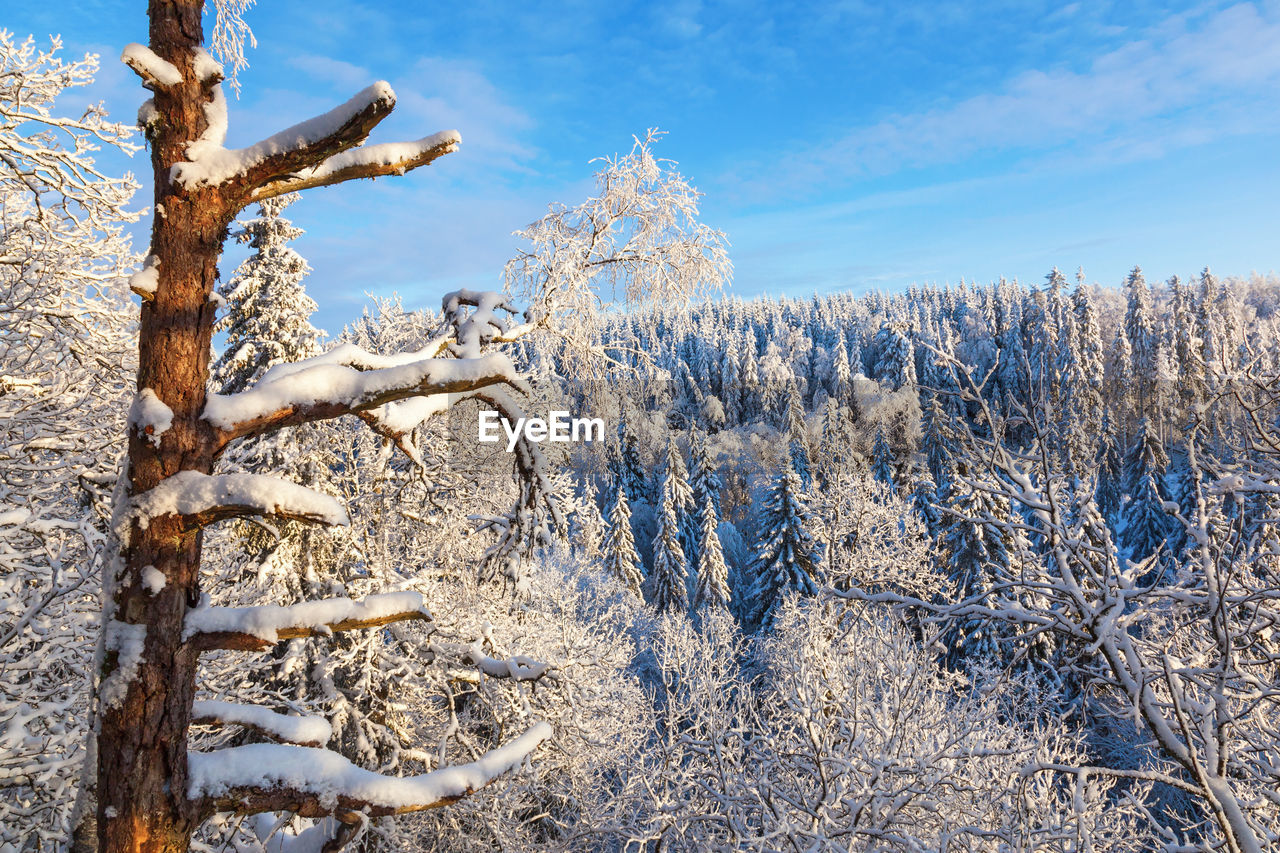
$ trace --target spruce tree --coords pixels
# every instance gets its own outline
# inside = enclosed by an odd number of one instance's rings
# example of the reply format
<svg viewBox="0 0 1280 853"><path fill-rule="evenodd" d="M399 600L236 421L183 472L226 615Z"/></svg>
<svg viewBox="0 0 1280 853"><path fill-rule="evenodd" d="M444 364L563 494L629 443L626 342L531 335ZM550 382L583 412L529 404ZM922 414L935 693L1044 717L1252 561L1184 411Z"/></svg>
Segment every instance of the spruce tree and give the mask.
<svg viewBox="0 0 1280 853"><path fill-rule="evenodd" d="M617 459L617 470L613 472L615 480L626 492L630 501L645 501L649 498L644 470L640 455L637 438L629 428L627 421L622 419L617 430L619 449Z"/></svg>
<svg viewBox="0 0 1280 853"><path fill-rule="evenodd" d="M777 608L786 594L793 591L803 595L813 595L817 593L816 575L820 558L819 548L810 532L813 520L803 498L798 477L788 466L780 472L765 503L761 521L762 533L755 564L755 578L750 599L749 624L761 631L772 627Z"/></svg>
<svg viewBox="0 0 1280 853"><path fill-rule="evenodd" d="M667 445L667 476L666 483L671 492L678 528L679 541L688 561L696 561L696 552L699 535L699 525L695 509L694 494L689 482L687 470L681 453L674 439L674 434L669 434Z"/></svg>
<svg viewBox="0 0 1280 853"><path fill-rule="evenodd" d="M728 585L728 569L717 530L719 521L714 504L709 498L700 506L701 528L698 549L697 577L693 602L693 608L716 607L728 609L730 601L730 593Z"/></svg>
<svg viewBox="0 0 1280 853"><path fill-rule="evenodd" d="M1170 516L1163 510L1164 496L1163 476L1169 463L1150 420L1143 419L1138 435L1125 460L1123 473L1124 485L1128 498L1125 510L1125 524L1121 537L1121 544L1128 549L1130 559L1136 561L1145 559L1158 551L1165 545L1171 529Z"/></svg>
<svg viewBox="0 0 1280 853"><path fill-rule="evenodd" d="M916 384L916 374L914 348L908 333L907 324L900 322L887 323L877 332L873 345L875 356L872 366L872 378L893 392L903 387Z"/></svg>
<svg viewBox="0 0 1280 853"><path fill-rule="evenodd" d="M1135 266L1126 280L1127 302L1124 331L1131 349L1132 376L1137 397L1137 411L1140 417L1146 417L1152 413L1150 408L1154 401L1154 384L1156 373L1156 349L1158 341L1155 333L1151 291L1146 282L1140 267Z"/></svg>
<svg viewBox="0 0 1280 853"><path fill-rule="evenodd" d="M896 488L894 456L890 445L885 435L883 428L878 428L872 450L872 474L880 482L892 488Z"/></svg>
<svg viewBox="0 0 1280 853"><path fill-rule="evenodd" d="M700 510L710 503L718 519L722 512L721 495L723 482L711 457L706 438L701 432L695 432L692 437L691 460L693 469L690 484L693 494L694 506Z"/></svg>
<svg viewBox="0 0 1280 853"><path fill-rule="evenodd" d="M796 386L792 385L789 390L786 417L786 437L791 465L800 479L803 490L808 490L812 484L812 468L809 453L803 406Z"/></svg>
<svg viewBox="0 0 1280 853"><path fill-rule="evenodd" d="M642 576L640 567L641 561L635 545L634 535L631 526L631 513L628 503L626 490L620 483L616 490L614 503L610 512L608 529L605 537L604 548L605 569L637 596L641 596Z"/></svg>
<svg viewBox="0 0 1280 853"><path fill-rule="evenodd" d="M687 559L680 542L680 525L676 507L677 502L671 469L669 467L663 479L658 519L658 528L653 541L653 562L649 580L650 601L659 612L688 610L688 594L687 590L688 566Z"/></svg>
<svg viewBox="0 0 1280 853"><path fill-rule="evenodd" d="M1010 580L1012 560L1012 542L996 523L1008 521L1011 515L1008 502L984 489L971 487L957 480L944 500L948 511L942 536L947 563L947 573L962 600L980 596L989 607L996 604L990 597L999 594L996 587ZM997 622L976 616L962 618L950 628L944 640L949 666L959 668L981 659L998 661L1001 656ZM966 472L963 463L959 471Z"/></svg>
<svg viewBox="0 0 1280 853"><path fill-rule="evenodd" d="M309 265L288 243L305 233L282 215L284 210L300 196L292 193L265 200L259 204L259 216L244 222L234 238L253 249L253 253L218 290L226 309L214 329L227 335L226 348L210 369L210 384L221 394L236 393L250 387L272 366L318 355L323 333L311 325L309 318L318 308L305 291L301 283L310 271Z"/></svg>
<svg viewBox="0 0 1280 853"><path fill-rule="evenodd" d="M589 481L583 483L581 495L577 499L571 522L571 543L574 551L579 559L593 562L600 559L604 556L605 523L596 501L596 491Z"/></svg>
<svg viewBox="0 0 1280 853"><path fill-rule="evenodd" d="M1097 459L1097 479L1095 489L1095 496L1099 513L1115 527L1118 521L1124 491L1122 465L1118 448L1119 444L1108 414L1104 413Z"/></svg>

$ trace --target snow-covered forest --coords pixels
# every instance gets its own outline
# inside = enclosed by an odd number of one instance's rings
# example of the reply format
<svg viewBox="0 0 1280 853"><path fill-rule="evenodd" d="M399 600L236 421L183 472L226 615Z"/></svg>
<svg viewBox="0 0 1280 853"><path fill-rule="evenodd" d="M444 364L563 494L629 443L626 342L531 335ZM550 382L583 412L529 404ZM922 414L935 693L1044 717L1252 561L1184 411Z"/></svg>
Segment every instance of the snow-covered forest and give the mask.
<svg viewBox="0 0 1280 853"><path fill-rule="evenodd" d="M99 109L68 113L67 93L92 81L98 61L0 31L0 851L673 850L1280 851L1280 278L1201 273L1150 283L1137 266L1122 283L1048 271L1044 278L746 301L732 296L729 238L700 220L699 195L650 131L597 163L592 196L523 227L501 291L455 290L420 311L388 298L330 337L314 326L301 192L353 179L446 168L466 128L403 143L363 144L396 98L379 82L332 111L240 149L225 149L225 95L244 59L244 3L222 2L205 51L199 1L153 4L151 46L128 45L122 58L151 92L134 128ZM483 411L514 421L560 410L605 421L603 441L476 440ZM104 146L137 153L146 145L156 172L154 201L94 163ZM244 245L248 259L217 274L224 239ZM151 216L151 249L131 245L128 225Z"/></svg>

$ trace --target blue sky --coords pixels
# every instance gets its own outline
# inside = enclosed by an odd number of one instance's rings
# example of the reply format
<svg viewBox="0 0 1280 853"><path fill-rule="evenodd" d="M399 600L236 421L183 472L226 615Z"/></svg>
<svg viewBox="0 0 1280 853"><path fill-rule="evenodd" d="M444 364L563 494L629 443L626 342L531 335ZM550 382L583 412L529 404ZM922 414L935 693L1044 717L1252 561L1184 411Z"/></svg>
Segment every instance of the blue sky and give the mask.
<svg viewBox="0 0 1280 853"><path fill-rule="evenodd" d="M373 137L382 142L456 127L463 149L408 177L312 191L290 212L307 234L297 246L315 269L308 287L322 307L317 323L335 333L367 303L366 293L400 293L408 305L437 304L440 292L459 286L498 287L503 263L518 245L510 233L541 215L548 202L576 203L591 191L591 158L629 149L631 136L656 125L669 133L658 149L704 192L703 220L728 233L735 265L733 292L743 296L900 288L910 284L1008 276L1038 283L1053 265L1113 285L1136 263L1152 278L1193 274L1206 264L1227 275L1278 269L1277 202L1280 198L1280 1L1220 3L859 2L473 2L458 4L271 0L248 14L259 43L231 112L230 144L244 144L341 102L376 78L392 82L400 105ZM20 35L62 33L68 52L103 54L103 70L94 92L121 118L131 118L144 93L116 58L125 42L146 40L143 3L85 1L11 4L0 24Z"/></svg>

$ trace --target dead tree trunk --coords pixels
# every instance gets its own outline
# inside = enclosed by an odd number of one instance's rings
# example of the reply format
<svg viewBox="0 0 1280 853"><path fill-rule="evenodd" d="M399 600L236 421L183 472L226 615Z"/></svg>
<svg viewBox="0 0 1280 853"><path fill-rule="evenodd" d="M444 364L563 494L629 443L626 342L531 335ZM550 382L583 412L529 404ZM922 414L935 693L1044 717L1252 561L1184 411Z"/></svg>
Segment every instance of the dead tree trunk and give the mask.
<svg viewBox="0 0 1280 853"><path fill-rule="evenodd" d="M471 392L497 384L519 384L508 358L479 354L479 344L490 342L504 326L495 320L480 324L485 336L462 349L462 332L398 371L361 384L379 365L361 362L340 365L352 375L343 392L328 399L245 394L236 417L210 418L206 388L215 306L212 298L221 248L231 220L244 206L279 194L363 177L402 174L455 149L459 137L453 131L397 145L360 147L370 131L394 106L394 95L385 83L374 84L341 107L236 152L221 148L225 117L220 69L203 50L202 0L149 0L150 48L131 44L123 58L153 93L153 107L140 114L151 148L155 187L155 212L147 270L131 283L142 298L138 394L150 391L173 415L166 424L130 417L127 491L114 516L121 552L104 581L104 660L100 670L97 809L98 844L102 851L186 851L197 824L219 807L246 812L289 809L322 814L311 791L283 791L238 780L233 799L191 790L187 744L199 655L210 648L256 649L287 636L306 636L428 616L420 605L404 599L372 609L350 602L347 614L323 624L282 623L268 640L221 626L197 631L190 612L199 604L202 526L228 516L262 513L318 521L307 509L292 511L285 500L255 505L256 490L230 479L210 477L218 456L230 441L314 420L361 413L410 396ZM481 763L467 786L425 786L434 796L396 808L346 797L342 809L380 814L431 807L458 799L518 763L550 732L543 724ZM490 317L492 305L463 296L461 303ZM521 474L535 477L533 456L525 454ZM455 359L435 358L450 348Z"/></svg>
<svg viewBox="0 0 1280 853"><path fill-rule="evenodd" d="M199 599L201 532L176 516L163 516L141 529L136 521L126 533L119 575L106 589L113 595L102 678L109 686L113 677L128 681L122 697L104 694L99 740L98 823L102 851L186 851L197 817L186 796L187 737L198 652L182 643L184 614ZM179 85L153 85L156 119L148 129L154 173L155 207L150 254L158 262L158 286L144 297L140 326L138 389L150 388L173 412L173 423L155 446L147 435L130 429L128 456L129 494L141 494L182 469L211 473L215 449L210 429L201 421L215 308L211 299L222 244L232 213L215 186L182 192L170 180L171 165L186 159L186 147L206 130L208 121L203 109L212 94L191 68L203 38L200 0L154 0L149 4L151 49L183 74ZM142 570L150 565L165 577L165 586L153 595L142 582ZM143 626L140 660L137 645L139 630L131 626Z"/></svg>

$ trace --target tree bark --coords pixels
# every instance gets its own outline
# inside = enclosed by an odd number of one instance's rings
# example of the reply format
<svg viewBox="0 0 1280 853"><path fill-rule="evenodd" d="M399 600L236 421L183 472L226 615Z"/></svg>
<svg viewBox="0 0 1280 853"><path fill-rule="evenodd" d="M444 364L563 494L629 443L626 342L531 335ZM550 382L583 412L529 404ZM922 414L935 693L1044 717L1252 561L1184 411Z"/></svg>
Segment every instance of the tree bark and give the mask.
<svg viewBox="0 0 1280 853"><path fill-rule="evenodd" d="M182 469L211 473L215 454L210 428L201 421L215 307L211 301L220 250L232 215L215 186L188 191L169 182L170 166L186 159L186 146L207 128L203 107L210 99L213 82L201 83L193 72L192 59L203 38L201 0L150 0L150 47L184 74L181 84L155 89L154 100L159 119L150 130L156 206L150 252L159 262L159 283L153 298L142 303L137 388L150 388L174 413L172 425L155 447L146 436L129 435L129 495L141 494ZM101 851L186 851L199 816L187 797L187 740L198 651L181 641L184 615L199 599L201 533L174 516L163 516L142 530L135 522L122 543L122 564L105 584L108 615L120 623L145 627L142 655L120 701L103 703L99 741L98 786L98 838ZM129 652L109 645L101 673L104 682L117 672ZM150 565L165 576L165 586L153 595L141 582L142 570Z"/></svg>

